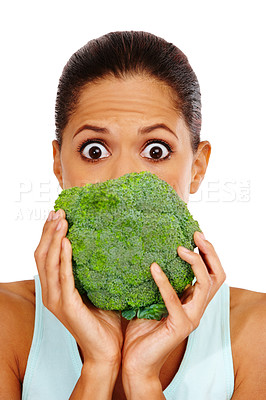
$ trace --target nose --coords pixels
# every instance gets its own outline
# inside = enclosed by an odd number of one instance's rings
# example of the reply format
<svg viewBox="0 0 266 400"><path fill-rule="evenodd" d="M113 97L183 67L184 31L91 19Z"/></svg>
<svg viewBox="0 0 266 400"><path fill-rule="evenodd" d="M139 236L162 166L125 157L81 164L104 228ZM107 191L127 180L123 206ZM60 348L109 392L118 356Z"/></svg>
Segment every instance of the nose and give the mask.
<svg viewBox="0 0 266 400"><path fill-rule="evenodd" d="M121 154L119 158L116 160L114 160L113 164L109 166L109 170L107 174L108 178L106 179L116 179L126 174L135 172L137 173L148 170L143 167L142 161L135 158L137 157L132 156L130 157L128 153L126 154Z"/></svg>

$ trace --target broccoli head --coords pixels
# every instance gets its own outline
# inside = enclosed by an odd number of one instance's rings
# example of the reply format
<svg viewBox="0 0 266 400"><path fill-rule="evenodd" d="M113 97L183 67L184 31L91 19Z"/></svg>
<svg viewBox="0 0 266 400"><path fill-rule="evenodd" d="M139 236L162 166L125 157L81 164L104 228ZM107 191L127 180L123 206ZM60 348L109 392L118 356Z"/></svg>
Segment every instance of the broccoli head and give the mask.
<svg viewBox="0 0 266 400"><path fill-rule="evenodd" d="M189 212L185 203L168 183L149 172L144 171L139 173L130 173L112 180L63 190L55 202L55 211L61 208L65 211L68 224L67 237L70 241L72 246L72 259L75 284L81 294L86 293L89 299L96 307L107 310L121 310L124 317L130 319L137 315L138 318L159 319L167 313L163 300L150 272L150 265L154 262L158 263L167 276L179 297L188 284L192 283L194 275L190 265L179 257L176 249L180 244L193 251L196 246L193 237L195 231L201 231L198 224Z"/></svg>

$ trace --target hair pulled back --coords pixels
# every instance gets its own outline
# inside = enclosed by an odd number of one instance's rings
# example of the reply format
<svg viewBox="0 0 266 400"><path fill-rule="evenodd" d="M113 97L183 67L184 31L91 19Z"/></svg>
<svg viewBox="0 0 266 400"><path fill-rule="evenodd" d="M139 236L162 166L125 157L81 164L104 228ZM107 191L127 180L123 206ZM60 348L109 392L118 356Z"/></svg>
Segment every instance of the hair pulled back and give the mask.
<svg viewBox="0 0 266 400"><path fill-rule="evenodd" d="M94 82L110 75L119 78L125 78L129 75L142 74L151 76L167 84L172 90L175 100L175 107L183 118L190 132L191 146L195 154L200 141L201 117L201 97L199 84L196 76L183 52L173 44L150 33L139 31L118 31L111 32L96 39L91 40L72 55L63 70L59 82L56 100L55 114L56 136L61 150L63 131L69 120L70 116L74 113L83 87L90 82Z"/></svg>

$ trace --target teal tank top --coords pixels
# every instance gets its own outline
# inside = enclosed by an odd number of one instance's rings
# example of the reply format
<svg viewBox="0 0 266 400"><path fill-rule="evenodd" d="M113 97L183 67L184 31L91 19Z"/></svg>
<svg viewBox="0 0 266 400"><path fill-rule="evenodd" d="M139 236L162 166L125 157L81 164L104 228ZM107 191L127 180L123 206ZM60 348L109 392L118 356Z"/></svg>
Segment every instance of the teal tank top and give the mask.
<svg viewBox="0 0 266 400"><path fill-rule="evenodd" d="M185 353L177 373L163 393L167 400L230 400L234 390L234 374L230 335L230 288L224 283L207 307L199 325L189 336ZM59 320L42 304L41 286L38 275L35 275L36 304L34 334L28 360L22 390L22 400L68 400L81 374L82 363L75 339Z"/></svg>

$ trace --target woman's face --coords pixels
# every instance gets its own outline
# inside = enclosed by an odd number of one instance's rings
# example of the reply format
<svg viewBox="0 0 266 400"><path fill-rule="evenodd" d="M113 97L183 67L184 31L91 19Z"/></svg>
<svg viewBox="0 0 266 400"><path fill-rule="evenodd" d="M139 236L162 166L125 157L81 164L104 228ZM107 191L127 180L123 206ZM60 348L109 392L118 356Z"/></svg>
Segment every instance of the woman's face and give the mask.
<svg viewBox="0 0 266 400"><path fill-rule="evenodd" d="M170 90L167 86L157 80L141 76L137 76L124 79L106 78L96 83L88 84L80 95L78 107L70 119L63 133L61 153L57 141L53 140L54 171L62 189L113 179L132 172L150 171L170 184L187 204L189 198L189 193L195 193L200 185L207 167L211 148L209 142L201 142L197 152L193 157L190 141L190 133L183 120L174 108Z"/></svg>

